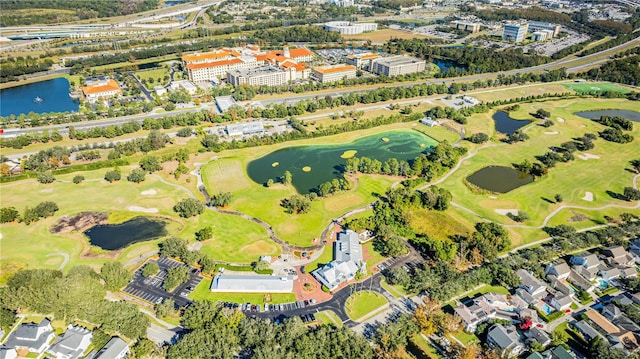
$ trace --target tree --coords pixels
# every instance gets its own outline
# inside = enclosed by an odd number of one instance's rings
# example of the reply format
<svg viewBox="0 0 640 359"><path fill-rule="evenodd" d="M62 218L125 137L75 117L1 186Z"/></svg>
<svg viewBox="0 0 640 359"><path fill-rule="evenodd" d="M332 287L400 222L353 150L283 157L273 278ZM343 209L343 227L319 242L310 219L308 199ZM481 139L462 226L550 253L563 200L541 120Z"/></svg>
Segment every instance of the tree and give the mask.
<svg viewBox="0 0 640 359"><path fill-rule="evenodd" d="M286 185L290 185L292 182L292 175L289 171L285 171L285 172L281 179L282 183Z"/></svg>
<svg viewBox="0 0 640 359"><path fill-rule="evenodd" d="M168 258L173 257L183 257L188 250L186 241L177 237L171 237L166 240L160 244L160 256Z"/></svg>
<svg viewBox="0 0 640 359"><path fill-rule="evenodd" d="M623 191L623 195L626 199L627 201L640 200L640 190L636 189L632 187L625 187Z"/></svg>
<svg viewBox="0 0 640 359"><path fill-rule="evenodd" d="M189 218L201 214L204 210L204 204L203 202L193 198L188 198L182 200L176 204L173 208L174 212L178 213L180 217Z"/></svg>
<svg viewBox="0 0 640 359"><path fill-rule="evenodd" d="M211 197L210 204L210 205L218 207L224 207L228 205L231 201L233 196L232 193L228 192L224 192L216 194L215 194Z"/></svg>
<svg viewBox="0 0 640 359"><path fill-rule="evenodd" d="M174 300L171 298L165 298L162 302L156 305L156 316L160 318L163 317L167 317L175 313L176 309Z"/></svg>
<svg viewBox="0 0 640 359"><path fill-rule="evenodd" d="M103 265L100 272L100 277L104 280L106 289L111 291L115 291L119 290L125 286L130 281L132 277L131 273L126 270L118 260L113 262L108 262Z"/></svg>
<svg viewBox="0 0 640 359"><path fill-rule="evenodd" d="M121 178L121 174L119 170L106 171L104 179L110 183L117 181L119 181Z"/></svg>
<svg viewBox="0 0 640 359"><path fill-rule="evenodd" d="M40 174L39 172L37 179L39 183L46 184L53 183L55 180L55 178L51 172L41 172Z"/></svg>
<svg viewBox="0 0 640 359"><path fill-rule="evenodd" d="M563 198L561 194L555 194L554 199L556 203L560 203L563 202Z"/></svg>
<svg viewBox="0 0 640 359"><path fill-rule="evenodd" d="M140 338L133 347L132 350L136 358L142 358L149 357L154 352L156 348L156 344L152 341L146 338Z"/></svg>
<svg viewBox="0 0 640 359"><path fill-rule="evenodd" d="M195 233L195 236L196 240L201 241L207 240L212 238L213 236L213 228L212 226L208 226L203 228L202 228Z"/></svg>
<svg viewBox="0 0 640 359"><path fill-rule="evenodd" d="M554 122L552 120L546 119L548 120L545 120L542 124L543 127L548 128L554 125Z"/></svg>
<svg viewBox="0 0 640 359"><path fill-rule="evenodd" d="M540 118L541 119L545 119L550 117L551 116L550 112L547 111L543 109L538 109L536 112L536 117Z"/></svg>
<svg viewBox="0 0 640 359"><path fill-rule="evenodd" d="M72 181L73 181L74 184L79 184L85 180L85 177L82 175L77 175L75 176L74 176Z"/></svg>
<svg viewBox="0 0 640 359"><path fill-rule="evenodd" d="M306 213L310 210L311 206L311 201L307 197L299 195L292 195L291 197L285 198L280 201L280 205L285 208L285 212L289 214L301 214Z"/></svg>
<svg viewBox="0 0 640 359"><path fill-rule="evenodd" d="M270 187L273 186L274 182L273 179L268 179L266 183L266 187Z"/></svg>
<svg viewBox="0 0 640 359"><path fill-rule="evenodd" d="M163 287L168 291L172 290L177 286L189 280L189 268L185 266L175 267L169 269L166 277L163 283Z"/></svg>
<svg viewBox="0 0 640 359"><path fill-rule="evenodd" d="M176 135L179 137L189 137L193 135L193 129L190 127L184 127L177 131Z"/></svg>
<svg viewBox="0 0 640 359"><path fill-rule="evenodd" d="M267 271L271 270L271 267L269 262L268 261L260 260L253 263L253 268L256 273L264 272Z"/></svg>
<svg viewBox="0 0 640 359"><path fill-rule="evenodd" d="M141 271L143 276L145 277L149 277L155 275L161 269L156 261L149 261L143 266Z"/></svg>
<svg viewBox="0 0 640 359"><path fill-rule="evenodd" d="M7 223L12 222L18 219L19 217L19 212L13 207L2 207L4 208L0 208L0 223Z"/></svg>
<svg viewBox="0 0 640 359"><path fill-rule="evenodd" d="M11 327L15 321L16 317L15 316L16 312L13 310L8 308L0 307L0 328L6 328L4 329L11 328Z"/></svg>
<svg viewBox="0 0 640 359"><path fill-rule="evenodd" d="M489 140L489 136L487 134L483 133L475 133L467 138L467 140L473 143L480 144L485 142Z"/></svg>
<svg viewBox="0 0 640 359"><path fill-rule="evenodd" d="M144 181L146 172L144 170L140 169L133 169L131 171L127 177L127 180L130 182L139 183Z"/></svg>
<svg viewBox="0 0 640 359"><path fill-rule="evenodd" d="M140 167L145 171L149 173L151 173L162 170L162 165L159 160L158 157L152 155L149 155L142 157L139 163Z"/></svg>

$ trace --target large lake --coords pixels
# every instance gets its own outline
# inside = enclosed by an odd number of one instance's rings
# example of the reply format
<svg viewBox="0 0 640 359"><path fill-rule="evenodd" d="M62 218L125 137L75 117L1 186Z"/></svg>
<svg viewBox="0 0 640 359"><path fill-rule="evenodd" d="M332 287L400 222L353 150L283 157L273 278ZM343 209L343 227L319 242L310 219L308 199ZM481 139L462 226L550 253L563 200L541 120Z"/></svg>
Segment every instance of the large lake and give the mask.
<svg viewBox="0 0 640 359"><path fill-rule="evenodd" d="M20 114L54 112L65 112L78 111L79 103L77 100L73 100L69 95L70 86L68 80L63 77L54 79L27 84L0 90L0 116L7 117L13 114L17 116ZM43 101L35 101L38 96Z"/></svg>
<svg viewBox="0 0 640 359"><path fill-rule="evenodd" d="M409 161L415 158L421 153L436 145L437 141L416 131L408 130L397 130L364 137L353 142L335 145L294 146L278 150L249 163L247 170L249 177L257 183L264 184L270 179L276 181L287 171L291 172L294 186L299 193L308 193L315 189L321 184L341 176L344 171L344 165L349 154L347 151L357 151L355 157L367 157L383 161L392 158Z"/></svg>
<svg viewBox="0 0 640 359"><path fill-rule="evenodd" d="M603 116L614 117L619 117L624 118L631 121L640 122L640 112L633 111L629 110L597 110L593 111L587 111L575 112L574 114L581 117L594 120L599 119Z"/></svg>
<svg viewBox="0 0 640 359"><path fill-rule="evenodd" d="M91 244L106 250L115 250L123 248L131 244L135 243L159 238L167 235L166 222L162 220L140 216L119 224L96 225L83 233L88 237Z"/></svg>

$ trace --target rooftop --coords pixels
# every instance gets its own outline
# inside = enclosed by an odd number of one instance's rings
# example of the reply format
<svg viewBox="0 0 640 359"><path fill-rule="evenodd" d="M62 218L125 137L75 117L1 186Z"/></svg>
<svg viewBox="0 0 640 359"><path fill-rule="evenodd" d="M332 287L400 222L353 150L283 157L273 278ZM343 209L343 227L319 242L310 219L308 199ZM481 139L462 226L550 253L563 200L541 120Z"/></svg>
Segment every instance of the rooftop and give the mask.
<svg viewBox="0 0 640 359"><path fill-rule="evenodd" d="M229 52L220 50L218 51L203 53L199 53L183 55L181 59L187 63L197 61L204 61L218 59L223 58L229 56Z"/></svg>
<svg viewBox="0 0 640 359"><path fill-rule="evenodd" d="M227 65L236 64L244 62L242 59L238 58L231 58L233 59L217 61L202 63L188 63L187 65L187 69L197 69L215 67L225 66Z"/></svg>
<svg viewBox="0 0 640 359"><path fill-rule="evenodd" d="M620 332L620 329L595 310L589 308L585 313L588 319L589 319L595 324L603 331L607 334L615 334Z"/></svg>
<svg viewBox="0 0 640 359"><path fill-rule="evenodd" d="M281 69L271 66L261 66L261 67L241 69L236 69L229 72L231 74L235 76L241 76L246 77L257 76L276 73L281 73L282 71Z"/></svg>
<svg viewBox="0 0 640 359"><path fill-rule="evenodd" d="M106 84L94 85L86 86L82 87L82 90L85 95L94 94L112 91L116 90L120 90L120 87L116 81L112 79L110 79Z"/></svg>
<svg viewBox="0 0 640 359"><path fill-rule="evenodd" d="M220 274L213 279L210 290L214 292L254 292L265 293L288 292L293 292L293 276L250 275Z"/></svg>
<svg viewBox="0 0 640 359"><path fill-rule="evenodd" d="M399 55L397 56L389 57L385 57L375 60L376 63L381 64L387 66L397 66L410 64L422 62L424 63L425 61L421 59L415 57Z"/></svg>
<svg viewBox="0 0 640 359"><path fill-rule="evenodd" d="M355 71L357 67L350 65L337 65L335 66L330 66L318 67L314 68L314 70L322 74L338 73L340 72Z"/></svg>

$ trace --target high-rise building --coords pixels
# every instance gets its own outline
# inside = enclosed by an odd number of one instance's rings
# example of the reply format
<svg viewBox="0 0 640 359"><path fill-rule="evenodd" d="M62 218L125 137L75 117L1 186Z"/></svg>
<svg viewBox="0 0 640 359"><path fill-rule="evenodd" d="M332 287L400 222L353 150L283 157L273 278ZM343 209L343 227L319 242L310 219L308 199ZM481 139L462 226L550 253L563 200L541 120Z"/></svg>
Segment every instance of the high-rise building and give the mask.
<svg viewBox="0 0 640 359"><path fill-rule="evenodd" d="M503 27L503 34L502 39L506 41L521 42L525 40L528 29L528 24L505 24Z"/></svg>

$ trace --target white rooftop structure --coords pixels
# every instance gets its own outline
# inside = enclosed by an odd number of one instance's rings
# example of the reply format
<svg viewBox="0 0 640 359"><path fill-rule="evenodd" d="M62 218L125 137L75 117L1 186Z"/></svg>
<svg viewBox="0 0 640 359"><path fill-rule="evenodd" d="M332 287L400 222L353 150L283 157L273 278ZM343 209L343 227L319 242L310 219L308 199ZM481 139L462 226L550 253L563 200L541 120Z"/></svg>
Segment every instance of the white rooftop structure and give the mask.
<svg viewBox="0 0 640 359"><path fill-rule="evenodd" d="M86 328L69 325L67 331L58 337L55 342L48 350L49 353L54 354L57 359L75 359L80 357L88 348L91 343L93 333Z"/></svg>
<svg viewBox="0 0 640 359"><path fill-rule="evenodd" d="M234 292L257 293L289 293L293 291L293 286L294 276L288 276L254 275L245 275L219 274L213 280L210 289L213 292Z"/></svg>
<svg viewBox="0 0 640 359"><path fill-rule="evenodd" d="M262 121L255 121L251 122L245 122L234 124L228 125L225 127L226 131L229 136L237 136L255 134L264 132L264 126Z"/></svg>
<svg viewBox="0 0 640 359"><path fill-rule="evenodd" d="M312 272L315 278L332 291L342 283L355 277L358 271L364 269L363 254L362 247L360 243L358 234L352 230L348 230L339 234L338 239L334 245L334 260L322 267Z"/></svg>
<svg viewBox="0 0 640 359"><path fill-rule="evenodd" d="M221 113L229 109L236 104L236 103L232 96L220 96L215 98L215 101L217 106Z"/></svg>

